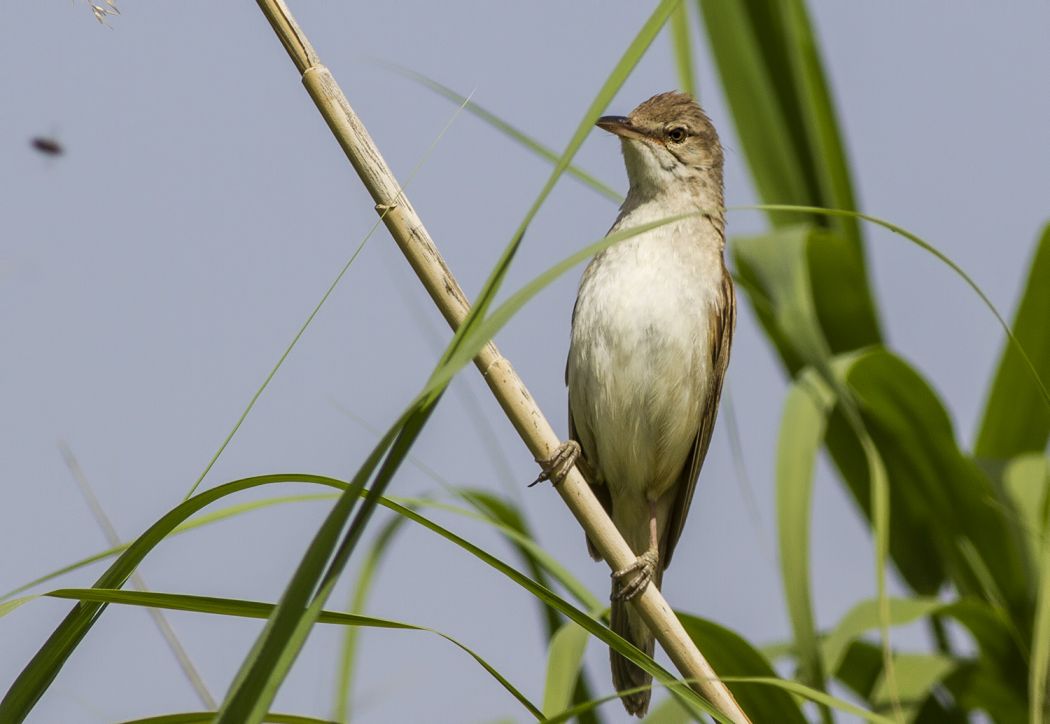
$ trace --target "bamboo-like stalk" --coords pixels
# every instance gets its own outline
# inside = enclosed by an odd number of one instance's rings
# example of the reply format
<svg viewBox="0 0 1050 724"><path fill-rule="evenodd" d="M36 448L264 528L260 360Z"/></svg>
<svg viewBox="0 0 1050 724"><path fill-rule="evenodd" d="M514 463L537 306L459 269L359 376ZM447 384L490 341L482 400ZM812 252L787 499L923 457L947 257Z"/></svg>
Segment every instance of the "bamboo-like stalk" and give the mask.
<svg viewBox="0 0 1050 724"><path fill-rule="evenodd" d="M322 63L282 0L258 0L258 3L301 75L306 88L373 199L386 227L450 326L455 330L467 315L470 304L362 123L349 104L329 70ZM685 679L734 724L750 724L750 720L695 645L658 589L650 585L632 603ZM473 360L510 421L537 460L548 459L559 446L561 441L512 367L490 341ZM575 469L555 488L613 570L627 568L636 558L579 472Z"/></svg>

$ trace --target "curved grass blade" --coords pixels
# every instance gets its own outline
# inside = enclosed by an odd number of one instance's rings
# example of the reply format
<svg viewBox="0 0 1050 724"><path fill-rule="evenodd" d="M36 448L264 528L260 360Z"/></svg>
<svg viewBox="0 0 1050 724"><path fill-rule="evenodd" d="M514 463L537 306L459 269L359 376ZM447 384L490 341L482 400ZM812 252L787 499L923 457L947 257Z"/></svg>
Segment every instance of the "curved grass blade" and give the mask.
<svg viewBox="0 0 1050 724"><path fill-rule="evenodd" d="M687 93L697 99L695 76L693 69L693 62L692 43L690 35L688 5L683 1L677 7L670 17L670 35L679 81L679 90Z"/></svg>
<svg viewBox="0 0 1050 724"><path fill-rule="evenodd" d="M553 556L535 542L527 530L515 522L512 509L500 510L501 506L508 504L486 491L471 489L452 489L453 493L459 495L479 511L478 515L454 506L434 503L434 507L488 522L512 544L529 571L531 577L539 584L548 587L546 582L548 574L563 587L586 609L593 611L603 608L605 604L591 593L589 589ZM560 619L555 619L560 629Z"/></svg>
<svg viewBox="0 0 1050 724"><path fill-rule="evenodd" d="M148 612L165 643L203 707L213 709L218 705L205 681L173 627L160 610L152 609ZM116 529L95 493L79 461L67 443L60 441L59 448L65 463L98 525L110 546L118 547L123 544ZM140 572L136 571L130 577L131 585L138 590L149 591L148 585Z"/></svg>
<svg viewBox="0 0 1050 724"><path fill-rule="evenodd" d="M388 499L410 507L431 507L490 524L513 543L529 566L532 577L536 578L534 571L546 572L540 576L550 575L562 586L584 607L591 610L600 607L600 602L587 588L550 554L541 547L528 535L489 516L427 498L400 498L392 497ZM175 527L169 535L176 535L188 532L198 527L222 521L250 511L281 504L299 502L333 501L339 497L336 493L281 496L247 502L227 507L220 510L202 514ZM130 544L123 545L100 552L26 583L0 597L0 616L3 615L5 601L31 588L101 560L118 555L126 550ZM287 481L287 476L271 476L273 484ZM452 488L451 493L459 495L461 491ZM312 479L296 482L318 482Z"/></svg>
<svg viewBox="0 0 1050 724"><path fill-rule="evenodd" d="M776 674L768 662L745 640L733 631L702 618L679 612L678 616L689 635L704 653L721 680L727 683L737 701L754 722L776 722L780 724L805 724L806 720L794 699L789 695L774 689L732 683L735 676L753 676L775 678Z"/></svg>
<svg viewBox="0 0 1050 724"><path fill-rule="evenodd" d="M817 455L823 444L827 417L834 406L835 397L830 388L812 368L806 368L792 385L785 400L776 456L776 494L781 572L799 666L797 677L804 683L818 690L825 690L825 671L812 607L810 565L810 525L814 469ZM826 721L831 715L821 714Z"/></svg>
<svg viewBox="0 0 1050 724"><path fill-rule="evenodd" d="M593 100L565 149L559 158L551 174L495 265L464 321L457 331L449 347L451 354L447 362L448 369L458 369L456 358L465 337L473 332L476 319L484 319L493 300L530 224L592 129L594 123L613 98L653 41L680 0L661 0L629 45Z"/></svg>
<svg viewBox="0 0 1050 724"><path fill-rule="evenodd" d="M121 724L209 724L213 721L216 711L203 711L201 712L188 712L155 716L125 721ZM333 724L330 720L326 720L305 716L275 713L268 713L265 719L266 723L279 724Z"/></svg>
<svg viewBox="0 0 1050 724"><path fill-rule="evenodd" d="M1029 678L1029 717L1032 724L1044 724L1050 716L1050 646L1050 465L1044 457L1042 465L1031 471L1037 474L1041 473L1041 479L1032 480L1033 487L1041 485L1044 492L1041 508L1041 526L1038 532L1039 552L1037 572L1036 605L1032 638Z"/></svg>
<svg viewBox="0 0 1050 724"><path fill-rule="evenodd" d="M614 701L618 701L621 697L654 688L650 686L642 686L623 690L614 694L582 702L543 719L543 724L560 724L575 718L582 719L585 714L593 712L602 705ZM692 720L687 717L684 721ZM648 717L645 721L649 721Z"/></svg>
<svg viewBox="0 0 1050 724"><path fill-rule="evenodd" d="M667 698L659 702L652 708L643 721L643 724L686 724L693 720L685 710L681 708L677 701L673 698Z"/></svg>
<svg viewBox="0 0 1050 724"><path fill-rule="evenodd" d="M696 716L707 713L721 722L726 721L724 715L716 711L695 692L687 687L676 687L676 679L668 672L593 617L572 605L554 593L465 539L410 510L389 500L387 507L431 530L464 549L503 574L600 640L654 676L657 681L673 690L681 688L675 695Z"/></svg>
<svg viewBox="0 0 1050 724"><path fill-rule="evenodd" d="M824 657L828 671L834 674L842 664L850 643L863 633L879 627L878 601L864 601L854 606L839 622L823 642ZM890 625L895 626L904 625L920 619L946 608L945 604L935 598L915 598L909 599L891 598L890 603Z"/></svg>
<svg viewBox="0 0 1050 724"><path fill-rule="evenodd" d="M469 99L451 88L424 74L401 65L384 61L375 61L382 67L420 84L441 96L461 106L466 110L535 154L551 163L558 163L559 154L505 120ZM571 164L564 169L566 173L606 198L618 204L623 201L623 196L606 184L590 174Z"/></svg>
<svg viewBox="0 0 1050 724"><path fill-rule="evenodd" d="M171 531L170 536L179 535L203 526L222 521L255 510L282 504L296 502L311 502L325 500L331 501L337 498L337 494L316 494L308 495L282 496L246 502L201 515L177 526ZM32 580L0 596L0 603L31 588L104 559L118 555L128 549L129 543L122 544L105 550L87 557Z"/></svg>
<svg viewBox="0 0 1050 724"><path fill-rule="evenodd" d="M244 410L190 489L184 499L190 498L197 490L238 431L260 397L315 318L373 235L381 226L387 212L383 211L377 218L348 260L340 270L307 317L252 397ZM433 140L420 159L410 172L400 191L407 189L459 114L464 104L469 103L469 98L465 98L460 106Z"/></svg>
<svg viewBox="0 0 1050 724"><path fill-rule="evenodd" d="M61 589L44 594L50 597L113 604L117 604L247 618L269 619L277 607L273 604L246 600L154 592L124 591L120 589ZM480 655L453 637L435 629L403 622L361 615L322 610L317 619L319 623L336 624L347 626L420 631L434 634L450 642L472 657L537 719L543 718L541 712L515 687Z"/></svg>
<svg viewBox="0 0 1050 724"><path fill-rule="evenodd" d="M402 517L393 517L381 528L361 564L359 573L352 588L353 593L348 612L354 614L363 614L376 572L379 570L379 564L397 533L407 520ZM345 631L340 655L333 710L333 719L340 722L350 722L352 688L360 628L355 626L349 626Z"/></svg>
<svg viewBox="0 0 1050 724"><path fill-rule="evenodd" d="M466 501L500 530L523 562L531 578L541 585L549 588L548 571L588 610L595 611L600 604L583 585L537 544L520 509L510 501L484 490L459 488L451 491ZM565 706L587 702L594 698L585 669L578 666L573 675L575 685ZM562 625L562 619L552 608L539 604L546 624L549 645L553 647L553 639ZM599 724L597 711L592 710L579 714L579 724Z"/></svg>
<svg viewBox="0 0 1050 724"><path fill-rule="evenodd" d="M445 388L443 386L430 393L419 397L393 425L375 448L337 501L312 541L256 642L245 658L219 709L215 724L257 724L270 708L279 688L304 645L311 629L333 589L381 496L431 415ZM374 478L373 483L355 515L355 508L367 481Z"/></svg>
<svg viewBox="0 0 1050 724"><path fill-rule="evenodd" d="M865 710L842 699L793 681L772 677L722 676L722 681L729 682L755 684L773 687L807 699L821 705L854 715L874 724L896 724L893 719Z"/></svg>

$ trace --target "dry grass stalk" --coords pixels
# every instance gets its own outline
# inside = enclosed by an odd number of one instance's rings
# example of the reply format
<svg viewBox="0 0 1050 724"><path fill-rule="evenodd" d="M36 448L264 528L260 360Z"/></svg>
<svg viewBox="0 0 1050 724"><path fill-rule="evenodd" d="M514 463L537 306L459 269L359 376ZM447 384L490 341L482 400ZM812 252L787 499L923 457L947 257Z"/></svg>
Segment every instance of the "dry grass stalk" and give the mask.
<svg viewBox="0 0 1050 724"><path fill-rule="evenodd" d="M470 304L362 123L348 103L329 70L323 65L282 0L257 1L303 78L304 85L374 200L384 223L450 326L455 330L467 315ZM682 675L694 688L735 724L749 724L749 720L688 635L660 592L650 585L633 603ZM490 342L473 360L509 419L536 459L548 459L561 441L509 363ZM636 558L578 471L574 469L556 489L613 570L625 568Z"/></svg>

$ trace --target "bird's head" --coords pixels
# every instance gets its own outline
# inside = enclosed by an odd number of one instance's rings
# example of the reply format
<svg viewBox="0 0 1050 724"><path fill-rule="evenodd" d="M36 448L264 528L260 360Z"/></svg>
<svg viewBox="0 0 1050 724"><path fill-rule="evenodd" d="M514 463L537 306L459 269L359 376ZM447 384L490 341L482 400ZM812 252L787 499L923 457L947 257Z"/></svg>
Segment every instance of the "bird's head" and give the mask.
<svg viewBox="0 0 1050 724"><path fill-rule="evenodd" d="M627 116L605 116L598 119L596 126L620 137L632 192L653 195L669 190L682 183L707 189L721 197L723 152L716 130L708 117L691 96L674 91L656 95L642 103Z"/></svg>

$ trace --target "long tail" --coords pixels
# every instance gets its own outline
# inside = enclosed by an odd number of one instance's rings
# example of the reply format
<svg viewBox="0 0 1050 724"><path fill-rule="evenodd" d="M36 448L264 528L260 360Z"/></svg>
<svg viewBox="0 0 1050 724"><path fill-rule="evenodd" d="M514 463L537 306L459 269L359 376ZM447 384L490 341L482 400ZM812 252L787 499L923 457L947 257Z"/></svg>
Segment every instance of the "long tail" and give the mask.
<svg viewBox="0 0 1050 724"><path fill-rule="evenodd" d="M654 653L654 638L645 624L628 603L622 600L613 600L611 604L611 627L613 631L630 642L651 657ZM652 676L614 650L610 649L610 655L613 686L618 691L651 685ZM641 718L647 713L651 697L651 690L647 689L620 697L628 713ZM659 579L654 581L659 586Z"/></svg>

